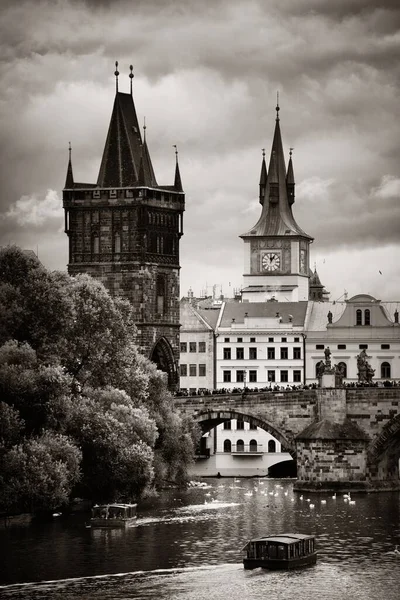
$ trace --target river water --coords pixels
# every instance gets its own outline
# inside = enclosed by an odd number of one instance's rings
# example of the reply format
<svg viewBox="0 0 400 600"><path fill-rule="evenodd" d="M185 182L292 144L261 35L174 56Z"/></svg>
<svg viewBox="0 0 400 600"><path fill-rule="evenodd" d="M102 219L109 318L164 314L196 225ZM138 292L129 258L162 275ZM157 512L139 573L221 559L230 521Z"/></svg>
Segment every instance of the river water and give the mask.
<svg viewBox="0 0 400 600"><path fill-rule="evenodd" d="M165 491L157 498L139 505L137 525L127 530L106 530L85 528L86 515L78 514L44 523L32 523L28 526L13 526L0 530L0 598L32 600L131 600L154 599L182 600L257 599L336 600L400 600L400 557L394 553L395 544L400 544L400 493L354 494L352 505L339 494L335 500L331 494L310 494L303 497L293 491L293 481L266 479L222 479L206 480L208 487ZM318 561L316 566L290 572L244 571L241 548L250 537L283 532L311 533L317 536Z"/></svg>

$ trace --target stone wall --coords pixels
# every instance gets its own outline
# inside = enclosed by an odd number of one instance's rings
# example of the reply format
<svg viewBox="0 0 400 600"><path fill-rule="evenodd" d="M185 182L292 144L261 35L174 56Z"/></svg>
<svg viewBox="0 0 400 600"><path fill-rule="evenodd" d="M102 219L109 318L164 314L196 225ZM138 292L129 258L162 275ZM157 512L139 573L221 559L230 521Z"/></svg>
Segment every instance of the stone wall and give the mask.
<svg viewBox="0 0 400 600"><path fill-rule="evenodd" d="M316 439L312 440L297 441L297 468L298 480L294 488L301 490L320 490L351 489L364 490L367 486L367 455L366 450L367 444L362 440L337 440Z"/></svg>

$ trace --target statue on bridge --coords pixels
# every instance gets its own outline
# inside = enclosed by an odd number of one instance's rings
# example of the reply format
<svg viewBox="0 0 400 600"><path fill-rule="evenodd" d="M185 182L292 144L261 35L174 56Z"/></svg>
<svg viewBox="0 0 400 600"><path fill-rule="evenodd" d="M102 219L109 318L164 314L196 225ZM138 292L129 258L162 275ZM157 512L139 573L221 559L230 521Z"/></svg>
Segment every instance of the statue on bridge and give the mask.
<svg viewBox="0 0 400 600"><path fill-rule="evenodd" d="M361 383L366 382L371 384L375 371L371 366L367 359L372 358L367 355L366 351L364 348L357 357L358 377L358 381Z"/></svg>
<svg viewBox="0 0 400 600"><path fill-rule="evenodd" d="M330 370L332 366L331 363L331 352L329 346L327 346L324 351L325 359L325 364L327 371L329 368Z"/></svg>
<svg viewBox="0 0 400 600"><path fill-rule="evenodd" d="M335 387L342 387L343 385L343 380L345 376L345 369L344 364L340 363L334 365L335 379Z"/></svg>
<svg viewBox="0 0 400 600"><path fill-rule="evenodd" d="M316 365L316 374L319 381L319 387L323 387L330 388L337 387L342 385L343 377L339 371L337 365L332 366L331 357L331 351L328 345L324 351L325 360L320 360Z"/></svg>

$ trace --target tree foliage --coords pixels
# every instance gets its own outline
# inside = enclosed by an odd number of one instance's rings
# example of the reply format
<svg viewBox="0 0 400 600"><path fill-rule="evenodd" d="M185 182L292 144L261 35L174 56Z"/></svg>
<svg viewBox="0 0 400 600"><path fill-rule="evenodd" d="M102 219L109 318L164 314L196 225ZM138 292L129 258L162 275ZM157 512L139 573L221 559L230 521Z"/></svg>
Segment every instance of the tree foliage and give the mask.
<svg viewBox="0 0 400 600"><path fill-rule="evenodd" d="M46 271L34 255L25 253L15 246L0 251L0 510L53 508L68 501L69 496L77 493L93 500L135 499L162 480L184 482L200 433L190 420L184 419L175 410L172 396L167 390L165 377L139 351L134 342L136 332L131 304L125 300L112 298L101 283L86 275L71 277L63 273Z"/></svg>

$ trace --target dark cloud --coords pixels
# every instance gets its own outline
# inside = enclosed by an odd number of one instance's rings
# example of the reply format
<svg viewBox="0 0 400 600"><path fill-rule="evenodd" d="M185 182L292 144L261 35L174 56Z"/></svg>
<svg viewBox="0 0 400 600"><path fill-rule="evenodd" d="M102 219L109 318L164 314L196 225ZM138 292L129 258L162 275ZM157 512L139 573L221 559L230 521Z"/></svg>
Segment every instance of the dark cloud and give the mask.
<svg viewBox="0 0 400 600"><path fill-rule="evenodd" d="M260 208L256 200L262 147L269 149L273 133L276 90L281 92L281 119L284 147L295 146L295 171L298 194L294 213L301 227L315 237L313 253L332 252L344 245L355 253L355 265L363 248L399 245L398 143L400 126L399 82L400 78L400 7L393 1L345 0L193 1L79 1L2 2L0 24L0 151L0 244L9 239L35 246L35 240L48 251L52 269L57 260L64 266L66 241L47 190L61 190L65 179L68 141L72 141L75 178L84 181L96 180L113 100L115 59L119 59L120 88L128 90L128 66L134 64L134 94L140 121L146 115L148 142L159 182L172 183L174 159L172 144L179 143L182 179L187 192L186 229L182 244L183 289L193 284L193 272L200 278L216 277L240 280L242 273L242 242L237 236L257 221ZM393 282L400 273L400 267L393 267Z"/></svg>

